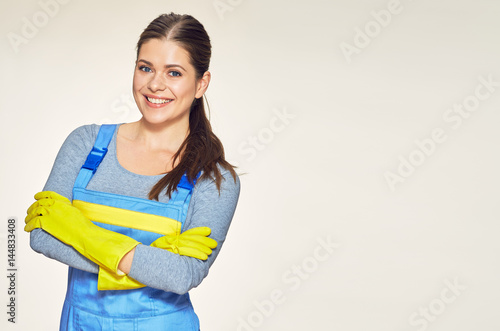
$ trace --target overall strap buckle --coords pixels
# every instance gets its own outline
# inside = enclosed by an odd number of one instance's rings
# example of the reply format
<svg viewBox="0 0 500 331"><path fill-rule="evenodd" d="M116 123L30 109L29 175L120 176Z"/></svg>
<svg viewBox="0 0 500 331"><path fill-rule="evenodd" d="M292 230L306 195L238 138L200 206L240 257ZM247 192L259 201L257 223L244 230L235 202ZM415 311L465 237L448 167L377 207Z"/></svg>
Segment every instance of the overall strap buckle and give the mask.
<svg viewBox="0 0 500 331"><path fill-rule="evenodd" d="M96 170L106 154L108 150L106 147L100 148L94 146L91 151L88 155L86 160L82 167L82 168L86 169L91 170L94 175L96 171Z"/></svg>
<svg viewBox="0 0 500 331"><path fill-rule="evenodd" d="M108 146L112 139L117 126L117 125L102 124L100 128L92 149L88 155L85 162L81 168L77 177L75 181L74 188L86 188L86 187L93 176L108 150Z"/></svg>

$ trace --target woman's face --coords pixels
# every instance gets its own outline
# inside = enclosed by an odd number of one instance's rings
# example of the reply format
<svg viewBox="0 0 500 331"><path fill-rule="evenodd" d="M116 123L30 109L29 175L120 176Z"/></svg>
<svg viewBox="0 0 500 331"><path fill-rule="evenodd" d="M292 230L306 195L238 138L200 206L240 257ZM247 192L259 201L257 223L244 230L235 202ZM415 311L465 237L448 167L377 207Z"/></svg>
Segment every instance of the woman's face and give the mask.
<svg viewBox="0 0 500 331"><path fill-rule="evenodd" d="M189 112L194 98L201 98L207 87L210 76L208 71L197 82L195 68L190 64L188 53L175 42L158 39L150 39L141 46L135 68L133 82L133 95L144 120L152 124L180 124L189 127Z"/></svg>

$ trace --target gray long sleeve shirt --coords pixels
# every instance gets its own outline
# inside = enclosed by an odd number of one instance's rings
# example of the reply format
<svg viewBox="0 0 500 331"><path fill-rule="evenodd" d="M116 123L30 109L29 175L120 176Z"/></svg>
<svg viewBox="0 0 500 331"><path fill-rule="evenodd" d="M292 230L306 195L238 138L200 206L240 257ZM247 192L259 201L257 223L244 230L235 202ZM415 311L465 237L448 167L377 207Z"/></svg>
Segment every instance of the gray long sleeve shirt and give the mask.
<svg viewBox="0 0 500 331"><path fill-rule="evenodd" d="M201 226L210 227L212 231L210 237L216 240L218 245L206 261L180 255L161 249L140 244L136 248L129 276L148 286L166 291L182 294L199 285L207 275L224 242L237 205L240 189L240 182L238 176L235 183L229 171L220 167L223 178L220 195L213 180L199 180L194 187L183 230ZM98 124L80 126L70 134L60 149L43 191L54 191L72 200L73 185L80 169L93 145L99 129ZM116 156L116 130L105 157L87 187L91 190L113 193L147 199L148 193L153 186L163 175L152 176L138 175L127 170L120 165ZM98 265L86 258L70 246L65 244L41 229L34 229L30 235L30 246L36 251L75 268L98 274ZM168 202L168 198L163 191L159 198L159 202Z"/></svg>

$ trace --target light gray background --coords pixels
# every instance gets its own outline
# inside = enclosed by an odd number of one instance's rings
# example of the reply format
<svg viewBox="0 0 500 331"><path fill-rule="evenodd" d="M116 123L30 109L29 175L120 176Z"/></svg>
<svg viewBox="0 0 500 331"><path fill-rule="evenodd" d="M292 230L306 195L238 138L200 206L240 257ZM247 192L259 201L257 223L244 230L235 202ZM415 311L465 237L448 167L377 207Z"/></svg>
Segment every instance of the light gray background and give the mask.
<svg viewBox="0 0 500 331"><path fill-rule="evenodd" d="M242 185L240 200L225 246L207 278L191 295L204 331L235 330L449 331L498 330L500 252L498 199L500 78L499 2L494 0L334 1L192 0L166 1L67 1L46 15L42 4L52 0L2 0L0 7L1 91L0 99L1 269L6 270L6 223L9 216L17 216L18 311L16 326L6 322L7 277L0 277L1 325L8 330L57 330L65 290L67 266L32 252L23 228L25 211L45 182L57 152L67 134L82 124L133 121L139 118L131 94L136 42L143 28L160 13L190 13L204 24L213 42L212 80L207 93L214 130L223 142L228 160L239 165ZM39 29L17 48L8 39L13 33L23 37L23 26L38 19ZM450 109L465 102L473 108L457 127L450 119ZM364 42L355 54L346 57L341 48ZM385 176L390 172L401 177L392 190ZM434 129L441 133L441 142L428 143ZM481 86L480 77L494 81L490 91ZM401 164L410 158L418 165L410 169ZM326 251L319 241L338 243ZM416 141L426 145L428 156L421 152ZM367 29L370 35L363 40L359 32ZM216 10L216 5L225 5L226 11Z"/></svg>

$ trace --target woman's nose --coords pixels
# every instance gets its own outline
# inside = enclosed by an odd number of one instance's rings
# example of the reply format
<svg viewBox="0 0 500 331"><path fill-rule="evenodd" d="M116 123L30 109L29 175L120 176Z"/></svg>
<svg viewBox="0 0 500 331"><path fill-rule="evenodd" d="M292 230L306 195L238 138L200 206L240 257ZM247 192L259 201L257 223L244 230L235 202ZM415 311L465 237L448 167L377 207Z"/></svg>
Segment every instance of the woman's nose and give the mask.
<svg viewBox="0 0 500 331"><path fill-rule="evenodd" d="M149 82L148 87L152 92L165 90L166 86L166 82L164 77L161 76L161 74L155 74Z"/></svg>

